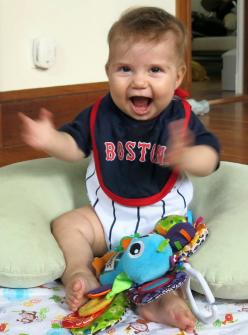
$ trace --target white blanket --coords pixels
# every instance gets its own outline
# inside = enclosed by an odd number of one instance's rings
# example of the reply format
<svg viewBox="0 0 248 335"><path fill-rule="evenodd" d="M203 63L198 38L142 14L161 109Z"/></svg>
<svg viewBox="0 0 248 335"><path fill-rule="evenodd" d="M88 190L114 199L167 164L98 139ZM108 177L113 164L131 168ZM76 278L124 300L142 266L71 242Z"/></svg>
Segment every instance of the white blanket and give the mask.
<svg viewBox="0 0 248 335"><path fill-rule="evenodd" d="M40 287L29 289L16 289L0 288L0 333L5 333L8 335L70 335L68 330L61 328L61 319L70 312L65 302L63 286L55 282ZM248 302L225 300L217 299L216 302L218 309L218 315L216 320L210 325L205 325L199 322L197 323L194 335L238 335L248 335ZM130 335L142 333L142 334L163 335L186 335L186 333L176 328L169 327L153 323L147 323L128 309L121 322L110 328L98 334L101 335ZM201 295L197 295L196 299L201 308L207 308Z"/></svg>

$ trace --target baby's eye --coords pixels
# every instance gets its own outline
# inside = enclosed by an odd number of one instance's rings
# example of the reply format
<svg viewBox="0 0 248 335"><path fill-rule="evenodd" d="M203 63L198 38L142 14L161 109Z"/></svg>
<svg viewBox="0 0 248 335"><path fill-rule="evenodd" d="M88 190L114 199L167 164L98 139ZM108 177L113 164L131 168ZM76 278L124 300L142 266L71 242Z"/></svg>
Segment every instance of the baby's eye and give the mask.
<svg viewBox="0 0 248 335"><path fill-rule="evenodd" d="M151 72L154 73L158 73L162 71L160 67L156 66L155 66L151 68Z"/></svg>
<svg viewBox="0 0 248 335"><path fill-rule="evenodd" d="M120 66L120 70L123 72L129 72L131 70L129 66L122 66L121 68Z"/></svg>

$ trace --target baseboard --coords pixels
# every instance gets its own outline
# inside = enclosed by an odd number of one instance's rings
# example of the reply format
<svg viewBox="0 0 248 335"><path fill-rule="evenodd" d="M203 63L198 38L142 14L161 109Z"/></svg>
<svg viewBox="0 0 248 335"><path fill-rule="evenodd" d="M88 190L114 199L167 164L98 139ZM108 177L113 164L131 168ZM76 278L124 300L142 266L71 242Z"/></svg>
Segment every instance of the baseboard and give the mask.
<svg viewBox="0 0 248 335"><path fill-rule="evenodd" d="M108 86L107 82L102 82L98 83L94 83L43 88L4 92L0 92L0 148L7 148L22 145L20 134L18 113L22 112L35 119L38 116L40 108L44 107L52 111L56 128L69 121L78 114L81 110L95 102L98 97L104 95L108 90Z"/></svg>

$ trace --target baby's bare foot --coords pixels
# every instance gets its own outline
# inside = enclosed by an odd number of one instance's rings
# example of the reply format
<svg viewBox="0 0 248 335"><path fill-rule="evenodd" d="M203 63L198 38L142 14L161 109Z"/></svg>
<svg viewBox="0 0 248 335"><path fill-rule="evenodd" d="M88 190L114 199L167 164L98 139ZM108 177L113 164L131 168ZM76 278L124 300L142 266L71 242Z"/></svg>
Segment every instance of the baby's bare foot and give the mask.
<svg viewBox="0 0 248 335"><path fill-rule="evenodd" d="M183 298L173 292L165 295L155 301L139 307L138 312L140 316L147 320L172 326L191 333L193 332L195 325L195 318Z"/></svg>
<svg viewBox="0 0 248 335"><path fill-rule="evenodd" d="M88 291L92 290L99 286L99 284L96 279L94 275L90 273L86 273L80 272L81 273L76 273L71 276L67 282L65 286L66 297L66 301L69 307L72 311L76 311L79 307L87 301L87 297L85 295Z"/></svg>

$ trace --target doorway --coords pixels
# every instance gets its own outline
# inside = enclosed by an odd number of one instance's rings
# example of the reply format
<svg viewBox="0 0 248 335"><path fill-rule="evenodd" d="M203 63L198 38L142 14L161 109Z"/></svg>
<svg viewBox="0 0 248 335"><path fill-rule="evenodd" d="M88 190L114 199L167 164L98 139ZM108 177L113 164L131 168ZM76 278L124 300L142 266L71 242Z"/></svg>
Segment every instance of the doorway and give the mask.
<svg viewBox="0 0 248 335"><path fill-rule="evenodd" d="M200 90L201 85L195 84L192 80L192 38L191 40L192 32L192 17L191 19L192 11L192 0L176 0L176 14L179 19L183 21L189 33L189 47L187 51L186 58L187 66L189 70L185 79L184 85L191 94L195 96L195 88L197 88L197 94L199 98L210 99L220 98L224 98L222 92L222 86L219 81L218 85L218 89L213 85L208 85L207 79L205 83L206 90ZM248 53L247 42L243 37L243 55L242 53L243 65L242 78L238 79L240 84L240 80L242 80L242 94L247 94L248 92L247 88L248 74L248 70L247 61ZM248 16L248 2L244 0L243 5L244 15L244 19L242 25L242 36L246 36L248 33L248 24L246 19ZM236 96L235 90L233 91L226 91L226 96ZM240 49L240 40L238 46ZM226 55L231 57L233 55ZM231 59L227 59L228 61ZM204 88L204 84L202 85Z"/></svg>

